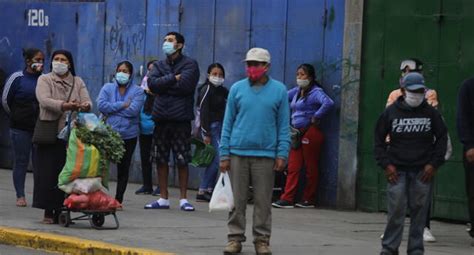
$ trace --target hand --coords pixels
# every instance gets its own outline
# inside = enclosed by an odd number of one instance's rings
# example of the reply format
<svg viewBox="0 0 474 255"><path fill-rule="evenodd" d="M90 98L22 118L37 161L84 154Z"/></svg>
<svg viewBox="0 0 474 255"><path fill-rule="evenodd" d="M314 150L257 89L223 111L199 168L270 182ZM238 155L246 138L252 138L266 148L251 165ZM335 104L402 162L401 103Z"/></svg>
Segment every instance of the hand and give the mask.
<svg viewBox="0 0 474 255"><path fill-rule="evenodd" d="M81 111L88 112L90 110L91 106L88 102L83 102L85 103L80 104L79 108Z"/></svg>
<svg viewBox="0 0 474 255"><path fill-rule="evenodd" d="M220 171L223 173L224 173L230 170L230 160L221 160L219 164Z"/></svg>
<svg viewBox="0 0 474 255"><path fill-rule="evenodd" d="M129 107L131 103L131 100L130 99L123 104L123 108L125 109Z"/></svg>
<svg viewBox="0 0 474 255"><path fill-rule="evenodd" d="M321 120L315 117L312 117L311 120L311 124L317 127L319 127L320 121Z"/></svg>
<svg viewBox="0 0 474 255"><path fill-rule="evenodd" d="M435 174L436 170L432 165L428 164L426 165L425 165L422 176L420 178L421 181L425 183L426 183L430 182Z"/></svg>
<svg viewBox="0 0 474 255"><path fill-rule="evenodd" d="M472 164L473 162L474 164L474 148L472 148L466 151L466 156L465 154L467 162Z"/></svg>
<svg viewBox="0 0 474 255"><path fill-rule="evenodd" d="M203 141L204 143L208 145L211 144L211 137L207 136L204 136Z"/></svg>
<svg viewBox="0 0 474 255"><path fill-rule="evenodd" d="M74 111L78 110L80 105L78 103L74 102L65 102L63 103L62 103L61 107L63 111Z"/></svg>
<svg viewBox="0 0 474 255"><path fill-rule="evenodd" d="M386 167L385 172L385 174L389 183L394 184L396 184L398 181L398 174L394 165L390 164Z"/></svg>
<svg viewBox="0 0 474 255"><path fill-rule="evenodd" d="M175 78L178 82L179 80L180 82L181 74L177 74L176 76L175 74Z"/></svg>
<svg viewBox="0 0 474 255"><path fill-rule="evenodd" d="M275 161L275 163L273 169L275 171L280 172L284 170L286 165L286 160L282 158L277 158Z"/></svg>

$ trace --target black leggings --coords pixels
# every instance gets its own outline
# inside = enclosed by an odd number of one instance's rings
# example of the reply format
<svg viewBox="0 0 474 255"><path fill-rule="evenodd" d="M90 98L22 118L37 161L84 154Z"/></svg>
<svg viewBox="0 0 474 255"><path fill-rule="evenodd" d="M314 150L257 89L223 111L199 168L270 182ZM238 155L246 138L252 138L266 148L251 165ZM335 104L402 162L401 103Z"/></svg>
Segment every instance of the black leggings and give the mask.
<svg viewBox="0 0 474 255"><path fill-rule="evenodd" d="M127 186L129 175L129 171L133 154L137 143L137 137L130 139L124 140L125 146L125 152L123 157L121 161L117 165L117 185L116 194L115 198L121 203L123 202L123 197Z"/></svg>

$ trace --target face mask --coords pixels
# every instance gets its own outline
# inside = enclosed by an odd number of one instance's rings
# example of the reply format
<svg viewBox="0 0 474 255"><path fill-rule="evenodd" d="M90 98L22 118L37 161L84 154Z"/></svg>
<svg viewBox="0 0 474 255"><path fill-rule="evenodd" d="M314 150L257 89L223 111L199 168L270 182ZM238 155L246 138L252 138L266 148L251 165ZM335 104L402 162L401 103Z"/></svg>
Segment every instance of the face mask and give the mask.
<svg viewBox="0 0 474 255"><path fill-rule="evenodd" d="M222 78L215 76L209 76L209 80L213 85L217 87L217 86L221 86L224 82L224 78Z"/></svg>
<svg viewBox="0 0 474 255"><path fill-rule="evenodd" d="M309 86L310 85L310 81L306 79L297 79L297 85L301 88L305 88Z"/></svg>
<svg viewBox="0 0 474 255"><path fill-rule="evenodd" d="M252 81L256 81L262 78L263 76L266 72L266 67L262 66L257 66L259 67L253 66L249 66L251 67L247 67L246 70L248 78Z"/></svg>
<svg viewBox="0 0 474 255"><path fill-rule="evenodd" d="M122 72L118 72L117 74L116 72L115 78L118 84L121 85L126 85L129 81L130 75L126 73Z"/></svg>
<svg viewBox="0 0 474 255"><path fill-rule="evenodd" d="M52 71L58 75L63 75L67 73L69 69L68 65L58 61L53 61L52 64Z"/></svg>
<svg viewBox="0 0 474 255"><path fill-rule="evenodd" d="M162 46L162 49L164 53L168 56L171 55L176 52L176 49L174 47L174 43L170 42L164 42Z"/></svg>
<svg viewBox="0 0 474 255"><path fill-rule="evenodd" d="M33 71L38 72L36 73L42 72L43 68L43 63L37 62L33 63L32 62L31 66L30 66Z"/></svg>
<svg viewBox="0 0 474 255"><path fill-rule="evenodd" d="M405 97L405 101L409 106L414 108L420 106L424 99L424 93L415 93L407 91L406 92Z"/></svg>

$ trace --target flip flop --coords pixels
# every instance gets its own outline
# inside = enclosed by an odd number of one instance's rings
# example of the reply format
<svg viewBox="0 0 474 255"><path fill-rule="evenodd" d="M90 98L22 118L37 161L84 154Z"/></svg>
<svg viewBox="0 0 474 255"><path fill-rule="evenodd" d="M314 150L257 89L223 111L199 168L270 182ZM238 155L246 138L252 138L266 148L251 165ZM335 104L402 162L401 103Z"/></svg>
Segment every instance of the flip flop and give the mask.
<svg viewBox="0 0 474 255"><path fill-rule="evenodd" d="M144 209L168 209L171 207L168 205L161 205L157 202L159 201L154 201L154 202L147 204L144 206Z"/></svg>
<svg viewBox="0 0 474 255"><path fill-rule="evenodd" d="M195 211L195 208L189 203L185 203L181 206L181 210L186 211Z"/></svg>
<svg viewBox="0 0 474 255"><path fill-rule="evenodd" d="M16 206L19 207L25 207L27 206L26 199L23 197L19 198L17 198L16 202Z"/></svg>

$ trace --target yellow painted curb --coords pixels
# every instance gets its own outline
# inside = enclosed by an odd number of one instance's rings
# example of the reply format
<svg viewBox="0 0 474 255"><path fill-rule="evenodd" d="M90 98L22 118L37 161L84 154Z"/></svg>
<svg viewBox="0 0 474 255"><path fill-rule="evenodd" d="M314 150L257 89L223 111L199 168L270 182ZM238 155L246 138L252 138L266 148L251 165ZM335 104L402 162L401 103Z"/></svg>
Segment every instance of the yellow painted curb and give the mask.
<svg viewBox="0 0 474 255"><path fill-rule="evenodd" d="M61 235L47 233L0 226L0 243L10 245L21 246L55 252L59 252L69 254L75 254L86 255L90 254L97 255L107 255L111 254L118 255L170 255L174 253L167 253L159 251L121 246L97 241L96 241Z"/></svg>

